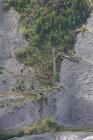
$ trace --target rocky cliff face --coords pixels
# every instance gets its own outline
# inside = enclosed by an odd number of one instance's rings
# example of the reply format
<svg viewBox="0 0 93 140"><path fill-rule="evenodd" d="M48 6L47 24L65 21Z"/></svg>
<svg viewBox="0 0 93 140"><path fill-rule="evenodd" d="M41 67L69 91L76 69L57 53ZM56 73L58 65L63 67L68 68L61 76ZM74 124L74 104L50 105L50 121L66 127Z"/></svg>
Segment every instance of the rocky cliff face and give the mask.
<svg viewBox="0 0 93 140"><path fill-rule="evenodd" d="M33 124L39 120L41 116L40 117L39 109L40 111L40 107L39 103L37 103L33 101L32 100L32 99L28 97L29 98L25 98L25 97L21 95L22 96L18 95L8 95L8 97L4 96L0 96L0 132L3 131L8 131L15 130L19 128Z"/></svg>
<svg viewBox="0 0 93 140"><path fill-rule="evenodd" d="M35 73L33 69L31 67L27 67L20 63L17 59L15 54L17 50L22 48L22 49L28 46L28 44L25 40L21 33L19 27L20 29L20 21L19 23L20 17L17 12L12 9L14 8L11 8L7 13L3 13L2 9L1 11L1 15L2 21L0 24L0 72L1 70L0 77L0 92L13 92L21 89L23 91L27 91L31 89L31 86L33 86L33 87L38 85L38 83L35 77ZM2 5L1 6L2 8ZM21 87L18 87L19 86Z"/></svg>
<svg viewBox="0 0 93 140"><path fill-rule="evenodd" d="M93 127L93 83L93 13L91 13L90 17L89 17L85 26L85 30L84 32L80 32L77 36L77 38L75 46L75 53L73 59L66 57L64 59L61 65L60 78L60 83L63 87L64 88L62 92L58 93L58 96L56 92L56 94L55 99L56 97L55 107L56 105L55 110L53 116L54 117L55 117L58 122L66 127Z"/></svg>
<svg viewBox="0 0 93 140"><path fill-rule="evenodd" d="M93 116L92 101L92 84L93 80L92 69L92 50L92 29L93 19L93 15L92 13L86 25L87 32L86 30L83 34L79 33L77 36L77 40L75 46L75 50L76 54L74 55L79 58L79 62L69 60L65 58L63 62L62 63L60 75L60 83L64 88L65 89L61 92L53 92L48 94L47 97L47 103L43 102L43 108L42 115L45 116L52 116L60 123L65 126L70 127L92 127L93 125L93 121L91 116ZM1 92L10 91L14 88L16 84L16 80L20 79L24 81L25 85L26 88L30 83L30 85L33 80L34 71L30 68L31 72L29 74L29 68L25 67L24 65L19 63L16 59L15 55L15 51L20 47L25 47L27 44L22 35L19 31L19 20L20 18L17 12L10 8L9 12L4 15L3 19L4 19L1 30L0 31L2 31L1 36L4 39L1 40L1 49L0 53L0 57L5 57L1 59L1 67L4 67L0 76L0 86ZM4 121L7 120L4 114L3 114L1 118L1 123L2 121L2 117ZM21 70L23 70L23 73L21 73ZM29 75L31 75L31 80L29 76ZM9 117L12 116L10 113ZM2 40L4 41L4 43L2 43ZM2 47L2 44L5 45Z"/></svg>
<svg viewBox="0 0 93 140"><path fill-rule="evenodd" d="M64 58L61 66L60 77L60 84L65 88L61 91L57 92L51 92L45 96L47 100L43 100L43 104L39 103L41 102L34 101L28 96L20 94L12 94L16 91L15 88L18 83L16 82L21 80L24 91L29 91L32 86L39 86L37 79L36 79L34 70L30 67L27 67L19 62L16 58L15 53L18 48L24 48L28 45L24 38L19 30L19 22L20 18L17 12L15 12L12 7L7 13L2 14L2 9L0 9L1 18L3 22L2 23L0 19L0 94L0 131L15 130L22 127L33 124L34 123L42 117L47 117L52 116L57 122L63 126L68 127L93 127L93 86L92 88L93 80L93 38L93 12L90 16L85 27L86 28L85 32L80 32L77 36L77 40L75 46L75 61L70 59ZM67 140L65 139L74 140L93 140L93 133L83 133L79 132L77 133L65 132L67 133L48 134L31 136L27 136L20 138L14 138L10 140L14 140L52 140ZM3 93L9 93L7 94L1 94Z"/></svg>
<svg viewBox="0 0 93 140"><path fill-rule="evenodd" d="M12 8L6 13L3 13L2 6L2 1L0 1L0 131L13 130L29 124L32 124L37 121L40 117L39 109L40 111L40 105L32 100L32 99L28 97L21 94L20 95L20 88L22 93L30 90L33 85L33 87L38 87L38 82L35 76L35 72L34 71L31 67L27 67L23 64L20 63L17 59L15 54L17 49L22 48L22 49L26 47L27 47L28 43L25 40L21 32L20 31L20 17L18 13ZM19 91L19 94L16 93L18 93Z"/></svg>
<svg viewBox="0 0 93 140"><path fill-rule="evenodd" d="M77 36L77 40L75 46L75 52L76 52L75 56L79 58L79 60L78 62L67 60L69 59L64 59L64 61L62 63L60 77L60 81L64 88L64 100L61 105L60 108L64 107L63 108L62 112L59 115L60 121L65 125L72 127L93 127L93 86L93 15L92 13L90 17L88 20L85 29L86 27L86 31L83 33L79 33Z"/></svg>

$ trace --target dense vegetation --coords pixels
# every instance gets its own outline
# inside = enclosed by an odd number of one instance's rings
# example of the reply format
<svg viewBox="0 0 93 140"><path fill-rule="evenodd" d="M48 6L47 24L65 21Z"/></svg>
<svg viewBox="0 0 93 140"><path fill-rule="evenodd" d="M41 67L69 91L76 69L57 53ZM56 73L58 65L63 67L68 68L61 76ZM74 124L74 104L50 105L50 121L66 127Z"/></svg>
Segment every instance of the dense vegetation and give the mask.
<svg viewBox="0 0 93 140"><path fill-rule="evenodd" d="M82 26L80 25L85 22L89 14L89 7L87 1L88 0L4 0L5 2L5 8L7 9L13 6L17 11L21 13L21 18L22 30L24 34L26 39L29 41L29 45L26 49L22 50L18 50L16 53L17 56L21 58L22 62L23 62L27 65L30 65L34 67L37 71L39 76L43 76L49 83L53 83L54 79L58 81L58 74L60 67L61 57L63 52L67 54L68 50L73 50L74 45L76 40L76 35L75 31L78 26Z"/></svg>

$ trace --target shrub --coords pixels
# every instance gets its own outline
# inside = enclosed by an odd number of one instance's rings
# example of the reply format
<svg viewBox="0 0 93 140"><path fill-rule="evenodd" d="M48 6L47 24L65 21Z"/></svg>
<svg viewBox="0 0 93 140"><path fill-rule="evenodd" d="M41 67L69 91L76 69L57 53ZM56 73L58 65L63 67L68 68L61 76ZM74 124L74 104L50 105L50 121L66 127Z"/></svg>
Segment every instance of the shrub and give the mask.
<svg viewBox="0 0 93 140"><path fill-rule="evenodd" d="M60 130L62 128L51 118L42 118L44 119L40 119L37 123L30 127L24 128L24 132L28 134L36 134L48 132L55 132Z"/></svg>

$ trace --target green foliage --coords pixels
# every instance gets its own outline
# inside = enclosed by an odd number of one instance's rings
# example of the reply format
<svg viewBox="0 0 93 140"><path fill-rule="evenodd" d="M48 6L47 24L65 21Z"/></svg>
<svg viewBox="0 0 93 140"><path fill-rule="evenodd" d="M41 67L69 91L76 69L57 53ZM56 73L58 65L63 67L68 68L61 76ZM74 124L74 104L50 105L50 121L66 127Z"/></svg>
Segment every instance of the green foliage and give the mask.
<svg viewBox="0 0 93 140"><path fill-rule="evenodd" d="M54 80L58 82L59 82L59 73L56 73L56 75L54 75Z"/></svg>
<svg viewBox="0 0 93 140"><path fill-rule="evenodd" d="M25 58L26 54L25 50L17 50L16 52L16 56L20 58Z"/></svg>
<svg viewBox="0 0 93 140"><path fill-rule="evenodd" d="M4 133L6 132L0 133L0 140L7 140L11 138L17 137L21 137L25 135L23 131L21 130L16 131L18 132L8 132Z"/></svg>
<svg viewBox="0 0 93 140"><path fill-rule="evenodd" d="M40 120L37 122L37 123L30 127L31 126L24 128L24 133L27 134L34 134L32 135L37 134L51 132L55 132L59 131L62 127L57 124L52 118L44 118Z"/></svg>
<svg viewBox="0 0 93 140"><path fill-rule="evenodd" d="M20 80L18 80L16 81L15 90L18 92L24 92L25 90L24 81Z"/></svg>
<svg viewBox="0 0 93 140"><path fill-rule="evenodd" d="M24 34L26 38L29 42L29 48L26 50L17 52L16 55L21 58L22 58L25 63L31 65L33 65L33 60L37 60L37 65L35 62L33 66L39 68L38 72L42 71L40 72L49 79L49 77L52 73L50 69L47 68L52 65L51 54L51 48L54 47L56 48L56 62L59 62L60 59L63 51L66 52L70 49L73 49L76 39L75 29L83 23L85 22L90 12L89 7L87 0L37 0L4 0L5 4L5 7L9 7L13 6L15 9L21 13L21 20L24 30ZM61 53L58 52L58 50L61 50ZM52 70L53 72L53 66L52 68L51 66ZM60 56L57 55L60 54Z"/></svg>
<svg viewBox="0 0 93 140"><path fill-rule="evenodd" d="M5 68L1 67L0 68L0 74L3 74L3 69Z"/></svg>

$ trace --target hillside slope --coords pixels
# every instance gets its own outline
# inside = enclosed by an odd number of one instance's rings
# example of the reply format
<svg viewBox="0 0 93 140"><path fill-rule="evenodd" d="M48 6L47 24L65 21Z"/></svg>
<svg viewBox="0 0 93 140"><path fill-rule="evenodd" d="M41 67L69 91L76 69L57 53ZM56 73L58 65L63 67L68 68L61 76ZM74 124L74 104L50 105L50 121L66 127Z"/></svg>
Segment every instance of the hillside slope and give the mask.
<svg viewBox="0 0 93 140"><path fill-rule="evenodd" d="M93 15L91 12L91 15L88 19L86 25L85 25L87 30L84 33L82 37L82 33L79 33L77 36L77 40L75 46L76 55L75 58L78 58L79 61L78 62L74 61L74 58L72 61L68 59L65 58L63 62L62 61L61 74L60 72L61 77L60 81L63 86L64 84L64 92L58 95L58 99L56 96L57 101L56 105L57 111L56 109L54 114L58 115L57 116L57 121L67 127L75 127L73 128L79 127L88 128L93 127L93 122L92 118L93 114L92 115L93 109L92 111L93 107L92 101L93 103L92 96L92 71L92 46L92 38L93 33L92 32L93 19ZM37 138L38 139L50 140L54 139L59 140L66 140L64 139L73 140L88 140L88 139L92 140L93 138L93 134L92 132L88 133L84 132L85 133L80 132L76 133L72 132L61 132L63 133L54 134L40 135L21 137L23 138L18 138L18 140L33 140ZM14 138L14 140L17 140L17 138ZM91 128L90 132L92 130Z"/></svg>
<svg viewBox="0 0 93 140"><path fill-rule="evenodd" d="M69 2L65 0L39 0L41 1L33 0L29 0L25 1L21 0L11 0L7 1L5 0L4 7L6 11L2 14L2 5L0 5L0 18L3 20L0 23L0 64L1 68L0 81L0 132L6 132L4 133L0 133L0 139L5 140L12 138L11 140L53 140L67 140L65 139L74 140L84 140L93 139L93 133L81 132L68 132L67 130L71 130L73 131L78 130L85 131L93 131L93 103L92 94L93 90L92 86L93 82L93 55L92 57L93 49L92 47L93 43L93 13L89 16L90 11L87 1L83 0L69 0ZM86 24L81 28L77 29L79 27L85 22ZM57 133L55 132L66 130L67 132L63 132ZM38 133L48 133L43 135ZM23 136L22 138L16 138L19 136ZM33 135L34 136L24 136L25 135ZM58 86L56 89L56 83ZM88 18L87 23L86 19Z"/></svg>

